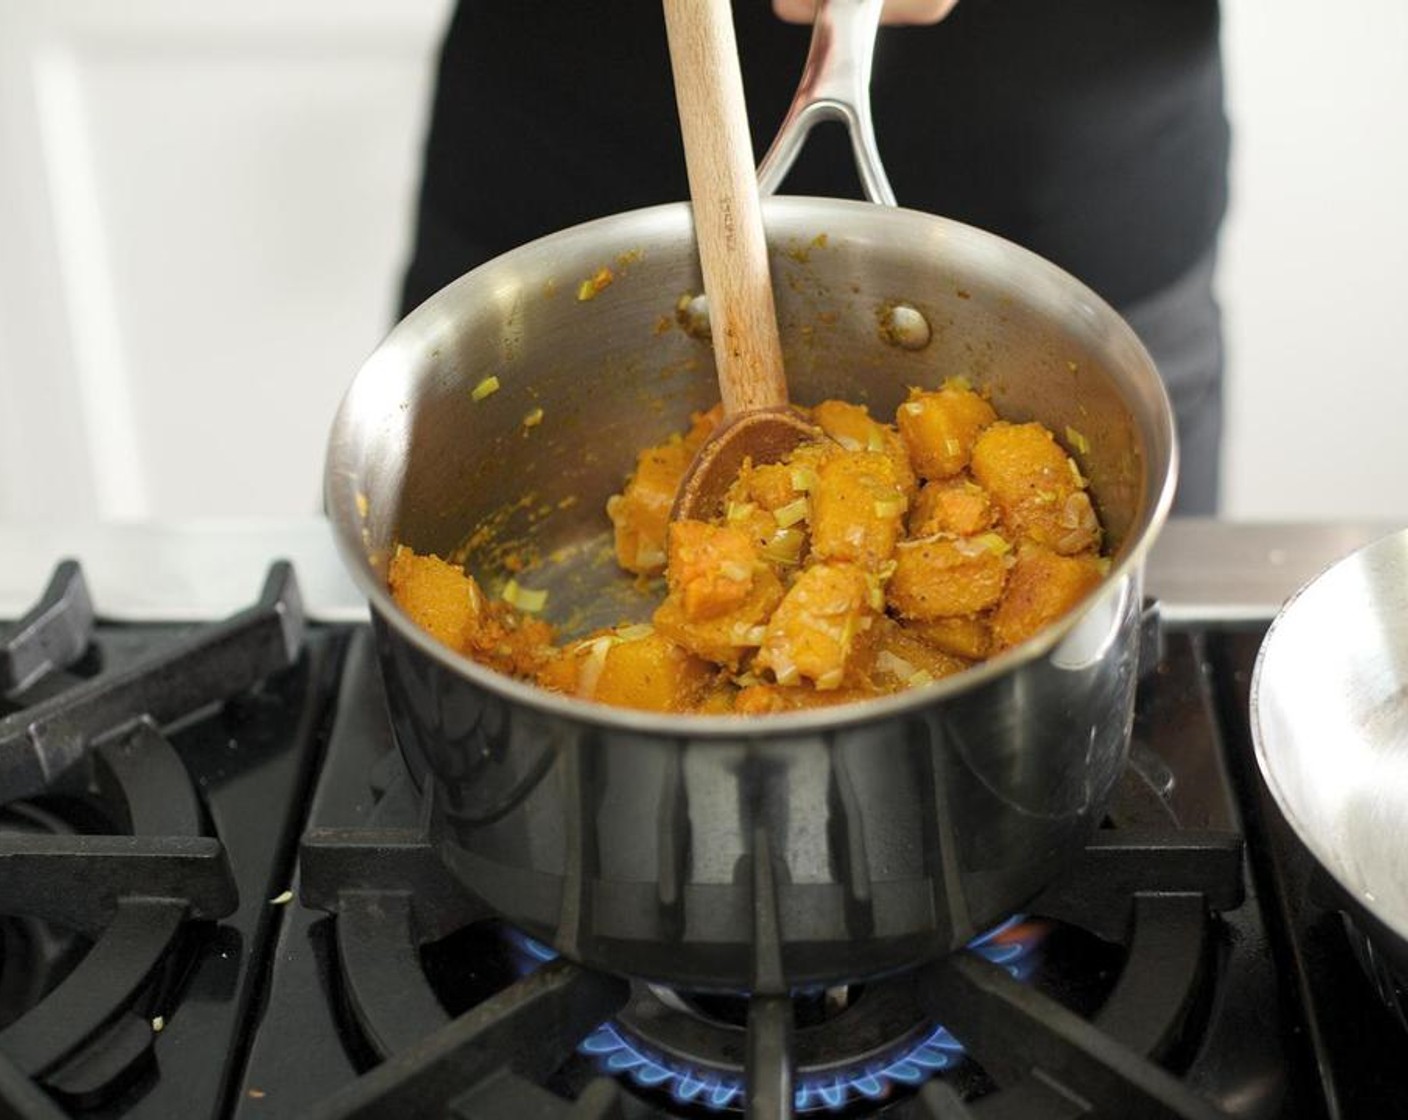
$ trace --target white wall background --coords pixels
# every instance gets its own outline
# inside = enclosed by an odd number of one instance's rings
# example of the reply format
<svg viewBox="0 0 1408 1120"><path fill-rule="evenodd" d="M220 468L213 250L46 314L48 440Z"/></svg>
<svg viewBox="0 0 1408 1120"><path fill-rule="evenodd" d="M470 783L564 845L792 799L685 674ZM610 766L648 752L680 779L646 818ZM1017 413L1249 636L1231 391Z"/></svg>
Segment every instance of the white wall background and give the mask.
<svg viewBox="0 0 1408 1120"><path fill-rule="evenodd" d="M1220 288L1227 319L1231 400L1223 508L1229 516L1249 518L1358 516L1408 522L1408 130L1408 6L1400 0L1355 0L1334 6L1307 0L1226 0L1224 10L1229 109L1234 129L1233 204L1224 235Z"/></svg>
<svg viewBox="0 0 1408 1120"><path fill-rule="evenodd" d="M127 518L309 513L318 506L325 435L342 390L390 323L416 183L414 175L435 44L449 0L0 0L0 517Z"/></svg>
<svg viewBox="0 0 1408 1120"><path fill-rule="evenodd" d="M324 434L341 389L388 324L406 243L431 62L449 0L258 0L195 4L174 0L0 0L0 518L125 518L304 513L316 506ZM1220 286L1227 314L1231 390L1225 511L1238 518L1408 518L1408 344L1408 37L1408 7L1399 0L1360 0L1333 8L1306 0L1226 0L1229 109L1235 129L1233 209L1226 229Z"/></svg>

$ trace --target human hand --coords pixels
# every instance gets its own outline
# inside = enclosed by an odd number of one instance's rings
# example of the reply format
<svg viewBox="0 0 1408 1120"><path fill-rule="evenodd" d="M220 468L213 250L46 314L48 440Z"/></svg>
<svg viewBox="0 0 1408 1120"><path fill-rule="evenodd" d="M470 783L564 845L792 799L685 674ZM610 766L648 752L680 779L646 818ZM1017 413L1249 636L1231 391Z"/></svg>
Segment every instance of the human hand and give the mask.
<svg viewBox="0 0 1408 1120"><path fill-rule="evenodd" d="M950 13L958 0L885 0L881 20L883 24L912 25L937 23ZM774 14L785 22L803 24L811 24L815 7L815 0L772 0Z"/></svg>

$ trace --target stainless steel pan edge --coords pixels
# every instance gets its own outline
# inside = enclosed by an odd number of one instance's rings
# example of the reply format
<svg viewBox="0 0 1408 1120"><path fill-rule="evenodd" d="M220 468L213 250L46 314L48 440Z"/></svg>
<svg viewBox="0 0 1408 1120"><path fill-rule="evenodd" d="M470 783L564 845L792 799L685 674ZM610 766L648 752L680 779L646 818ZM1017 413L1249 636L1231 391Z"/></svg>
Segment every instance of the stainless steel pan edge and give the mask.
<svg viewBox="0 0 1408 1120"><path fill-rule="evenodd" d="M1287 823L1338 888L1338 904L1352 918L1351 938L1367 939L1356 946L1392 1008L1403 1016L1405 1004L1391 990L1408 976L1408 728L1408 529L1386 535L1330 565L1289 598L1268 629L1254 665L1248 711L1255 754L1260 773Z"/></svg>

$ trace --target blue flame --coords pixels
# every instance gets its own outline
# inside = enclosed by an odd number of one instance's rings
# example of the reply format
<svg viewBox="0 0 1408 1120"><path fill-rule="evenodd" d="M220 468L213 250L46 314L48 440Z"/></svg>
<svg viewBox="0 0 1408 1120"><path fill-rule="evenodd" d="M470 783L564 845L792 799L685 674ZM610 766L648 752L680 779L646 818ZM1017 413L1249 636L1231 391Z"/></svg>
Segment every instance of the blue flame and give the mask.
<svg viewBox="0 0 1408 1120"><path fill-rule="evenodd" d="M896 1084L917 1087L935 1075L956 1065L965 1053L963 1045L945 1028L937 1024L926 1036L884 1060L857 1069L815 1077L801 1077L794 1092L794 1108L797 1113L823 1110L838 1111L861 1099L883 1100ZM592 1058L604 1073L625 1076L644 1088L666 1092L682 1103L701 1105L717 1110L741 1107L745 1084L742 1075L674 1066L649 1053L614 1021L602 1024L579 1045L579 1051ZM1040 936L1020 933L1007 937L1027 919L1018 914L970 942L967 949L1006 969L1015 979L1026 981L1038 965ZM520 974L525 974L556 957L555 950L510 927L506 932L511 945L518 950Z"/></svg>

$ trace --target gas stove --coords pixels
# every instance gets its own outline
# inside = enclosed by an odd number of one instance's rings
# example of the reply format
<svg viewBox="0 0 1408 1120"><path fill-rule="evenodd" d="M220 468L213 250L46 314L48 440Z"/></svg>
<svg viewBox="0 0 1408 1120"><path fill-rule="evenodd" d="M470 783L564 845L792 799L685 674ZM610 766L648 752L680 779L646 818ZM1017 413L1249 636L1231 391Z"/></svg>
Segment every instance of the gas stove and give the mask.
<svg viewBox="0 0 1408 1120"><path fill-rule="evenodd" d="M267 567L223 618L124 598L113 560L121 548L84 565L64 564L34 583L25 606L0 606L0 799L0 1116L609 1118L816 1117L1326 1117L1393 1114L1408 1098L1403 1029L1382 1007L1306 854L1293 840L1256 777L1246 725L1246 689L1273 593L1249 598L1232 565L1200 586L1244 601L1212 611L1190 602L1180 567L1151 565L1150 585L1163 599L1163 623L1140 688L1130 764L1106 821L1076 867L1027 907L959 953L907 973L774 998L680 991L583 969L499 921L446 871L427 836L432 805L407 774L387 724L369 628L316 553ZM1206 524L1174 532L1166 556L1203 551L1218 529ZM1288 539L1276 569L1298 583L1309 552ZM1224 556L1266 548L1224 537Z"/></svg>

